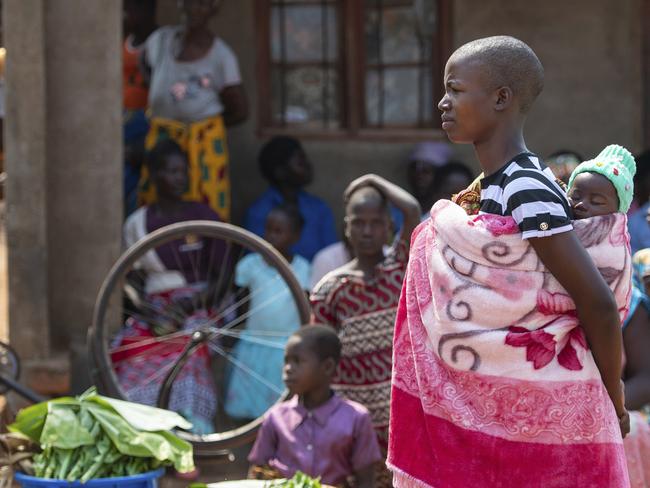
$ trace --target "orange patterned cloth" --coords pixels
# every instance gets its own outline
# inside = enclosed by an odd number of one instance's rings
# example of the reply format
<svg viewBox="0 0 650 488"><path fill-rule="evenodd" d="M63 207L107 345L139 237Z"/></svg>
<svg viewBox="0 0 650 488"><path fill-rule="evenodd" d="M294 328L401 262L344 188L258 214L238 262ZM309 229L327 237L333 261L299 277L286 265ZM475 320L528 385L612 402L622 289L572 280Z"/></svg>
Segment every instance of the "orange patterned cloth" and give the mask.
<svg viewBox="0 0 650 488"><path fill-rule="evenodd" d="M145 82L139 67L139 60L141 49L132 47L128 39L126 39L123 44L122 54L123 58L123 108L129 110L145 110L148 102L148 88Z"/></svg>

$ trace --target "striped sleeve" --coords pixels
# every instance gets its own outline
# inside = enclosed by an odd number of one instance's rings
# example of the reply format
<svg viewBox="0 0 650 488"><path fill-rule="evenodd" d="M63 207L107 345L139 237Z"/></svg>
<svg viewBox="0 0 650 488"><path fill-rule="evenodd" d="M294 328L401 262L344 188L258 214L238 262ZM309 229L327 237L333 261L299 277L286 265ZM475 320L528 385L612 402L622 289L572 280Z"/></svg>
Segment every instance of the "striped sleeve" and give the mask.
<svg viewBox="0 0 650 488"><path fill-rule="evenodd" d="M503 199L506 215L511 215L521 230L523 239L545 237L572 230L569 205L562 189L542 171L535 169L521 169L510 174L503 189Z"/></svg>

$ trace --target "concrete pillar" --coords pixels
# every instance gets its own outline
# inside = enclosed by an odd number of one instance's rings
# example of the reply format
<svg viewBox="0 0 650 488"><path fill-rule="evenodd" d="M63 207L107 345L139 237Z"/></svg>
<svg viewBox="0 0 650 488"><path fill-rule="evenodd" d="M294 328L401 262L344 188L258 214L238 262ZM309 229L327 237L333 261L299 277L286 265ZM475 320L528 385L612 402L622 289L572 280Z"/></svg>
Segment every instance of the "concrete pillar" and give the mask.
<svg viewBox="0 0 650 488"><path fill-rule="evenodd" d="M122 223L122 170L121 26L122 14L121 1L89 0L45 1L47 44L47 134L48 156L48 237L51 338L55 349L66 348L70 337L84 337L91 322L92 311L98 290L108 271L119 255Z"/></svg>
<svg viewBox="0 0 650 488"><path fill-rule="evenodd" d="M98 0L5 0L5 38L8 55L7 71L6 164L8 177L7 192L7 227L10 299L9 304L10 340L25 358L43 358L66 352L72 339L82 340L91 321L93 306L101 283L120 251L122 214L121 63L121 2Z"/></svg>
<svg viewBox="0 0 650 488"><path fill-rule="evenodd" d="M10 341L22 357L47 357L50 349L47 218L48 189L46 163L46 88L44 11L43 0L4 0L3 5L4 41L8 51L13 54L7 58L6 71L5 163L5 168L9 177L5 189L8 268Z"/></svg>

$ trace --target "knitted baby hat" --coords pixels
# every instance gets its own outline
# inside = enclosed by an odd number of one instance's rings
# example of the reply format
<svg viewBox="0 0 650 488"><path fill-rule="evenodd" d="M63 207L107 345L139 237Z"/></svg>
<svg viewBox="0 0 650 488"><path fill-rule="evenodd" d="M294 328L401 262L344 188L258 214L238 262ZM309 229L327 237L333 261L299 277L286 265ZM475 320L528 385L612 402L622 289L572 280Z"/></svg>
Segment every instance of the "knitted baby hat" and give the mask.
<svg viewBox="0 0 650 488"><path fill-rule="evenodd" d="M571 187L576 176L581 173L588 172L598 173L606 177L614 186L617 192L619 201L619 212L625 213L629 210L633 196L633 178L636 172L636 163L631 153L623 147L618 145L610 145L603 149L597 157L591 160L583 162L574 170L570 177L568 187Z"/></svg>

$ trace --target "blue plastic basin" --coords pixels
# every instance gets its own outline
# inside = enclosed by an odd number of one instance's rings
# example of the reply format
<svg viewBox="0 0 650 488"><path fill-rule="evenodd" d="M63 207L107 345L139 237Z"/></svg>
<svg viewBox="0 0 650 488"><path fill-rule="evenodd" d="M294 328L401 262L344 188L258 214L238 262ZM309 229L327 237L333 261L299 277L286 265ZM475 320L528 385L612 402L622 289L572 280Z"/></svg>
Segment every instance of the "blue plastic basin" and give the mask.
<svg viewBox="0 0 650 488"><path fill-rule="evenodd" d="M77 487L100 488L158 488L158 479L165 473L163 468L157 470L137 475L123 477L101 478L90 480L84 484L79 481L70 482L63 480L47 479L30 476L20 473L15 473L15 480L20 484L22 488L64 488Z"/></svg>

